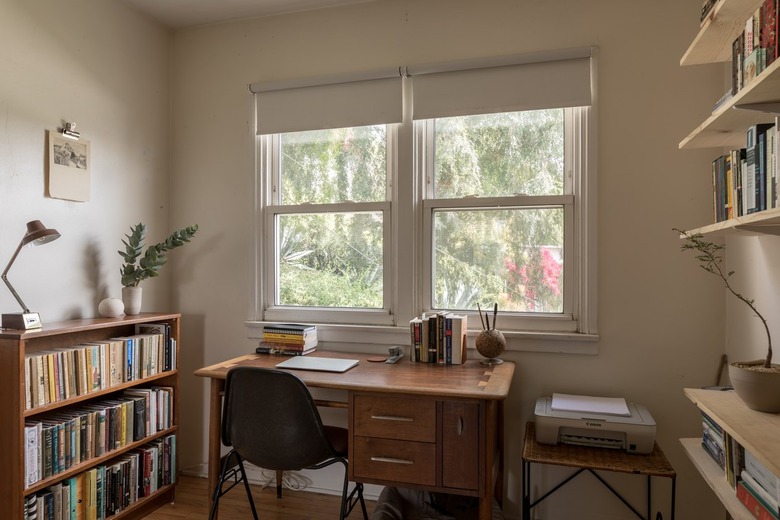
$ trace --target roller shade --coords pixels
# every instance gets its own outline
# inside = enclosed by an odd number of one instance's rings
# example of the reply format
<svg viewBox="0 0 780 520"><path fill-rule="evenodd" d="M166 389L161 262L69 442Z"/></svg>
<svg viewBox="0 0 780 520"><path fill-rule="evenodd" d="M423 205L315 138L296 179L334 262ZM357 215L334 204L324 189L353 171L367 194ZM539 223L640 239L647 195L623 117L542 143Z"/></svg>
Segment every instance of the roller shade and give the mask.
<svg viewBox="0 0 780 520"><path fill-rule="evenodd" d="M255 93L257 112L257 135L310 130L395 123L402 122L402 81L399 68L379 74L371 74L349 78L325 78L306 80L289 83L258 83L250 85L250 90Z"/></svg>
<svg viewBox="0 0 780 520"><path fill-rule="evenodd" d="M576 49L542 54L514 56L430 66L408 67L407 72L412 79L413 103L413 118L418 119L514 111L591 105L591 49Z"/></svg>

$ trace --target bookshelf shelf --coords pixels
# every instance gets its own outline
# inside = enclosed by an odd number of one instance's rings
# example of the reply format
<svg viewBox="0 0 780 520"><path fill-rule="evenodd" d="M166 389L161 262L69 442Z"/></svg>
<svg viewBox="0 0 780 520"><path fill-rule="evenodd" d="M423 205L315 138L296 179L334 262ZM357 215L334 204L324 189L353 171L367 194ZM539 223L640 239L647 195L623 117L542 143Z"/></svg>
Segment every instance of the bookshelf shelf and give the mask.
<svg viewBox="0 0 780 520"><path fill-rule="evenodd" d="M64 347L73 347L90 342L102 342L110 338L134 335L136 324L166 323L170 329L170 336L175 342L175 359L178 364L179 354L180 314L143 313L128 317L83 319L47 324L41 329L28 331L0 329L0 406L3 423L0 427L0 465L3 469L0 479L0 501L3 505L3 518L23 518L26 498L101 465L105 465L153 441L157 442L178 431L178 410L179 372L176 367L154 375L28 409L26 403L25 357ZM27 488L25 457L25 422L39 422L49 414L72 410L74 405L84 406L117 397L128 389L161 385L172 388L172 410L170 427L85 461L77 462L63 471L36 481ZM141 498L110 518L115 519L140 519L161 505L173 501L175 485L169 484L161 487L149 496ZM175 475L175 466L169 469Z"/></svg>
<svg viewBox="0 0 780 520"><path fill-rule="evenodd" d="M780 235L780 208L775 208L712 224L698 228L689 230L689 233L697 233L714 237L721 237L729 235L757 235L761 234Z"/></svg>
<svg viewBox="0 0 780 520"><path fill-rule="evenodd" d="M753 520L754 518L750 512L738 499L733 488L731 488L724 477L723 471L707 454L701 446L701 438L682 438L680 441L686 454L709 486L717 496L720 501L724 506L733 520Z"/></svg>
<svg viewBox="0 0 780 520"><path fill-rule="evenodd" d="M718 108L698 127L679 143L680 149L723 147L734 148L744 147L746 131L752 125L759 123L775 123L775 113L735 108L740 105L772 104L780 100L780 60L776 60L751 82L728 101Z"/></svg>
<svg viewBox="0 0 780 520"><path fill-rule="evenodd" d="M687 398L719 425L747 451L748 451L771 472L776 475L780 475L780 445L777 441L780 430L780 415L763 413L749 409L733 391L725 391L694 389L686 388L684 391ZM737 498L735 490L729 484L722 469L718 467L701 446L701 438L697 439L680 439L686 452L693 463L730 513L736 519L748 519L753 517Z"/></svg>
<svg viewBox="0 0 780 520"><path fill-rule="evenodd" d="M711 10L697 35L680 61L680 65L694 65L729 61L731 57L731 44L744 28L744 21L756 10L757 0L720 0Z"/></svg>

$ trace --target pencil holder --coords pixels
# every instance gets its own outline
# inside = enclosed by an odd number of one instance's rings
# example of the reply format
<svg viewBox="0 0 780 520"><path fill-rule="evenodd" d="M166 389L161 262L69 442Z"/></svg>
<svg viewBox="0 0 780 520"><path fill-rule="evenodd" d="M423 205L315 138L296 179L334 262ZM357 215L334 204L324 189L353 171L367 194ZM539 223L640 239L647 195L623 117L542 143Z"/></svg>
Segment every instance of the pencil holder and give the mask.
<svg viewBox="0 0 780 520"><path fill-rule="evenodd" d="M477 337L475 341L476 350L487 359L480 360L482 364L491 365L501 364L503 361L497 357L505 350L506 342L504 335L499 331L494 328L489 330L482 330Z"/></svg>

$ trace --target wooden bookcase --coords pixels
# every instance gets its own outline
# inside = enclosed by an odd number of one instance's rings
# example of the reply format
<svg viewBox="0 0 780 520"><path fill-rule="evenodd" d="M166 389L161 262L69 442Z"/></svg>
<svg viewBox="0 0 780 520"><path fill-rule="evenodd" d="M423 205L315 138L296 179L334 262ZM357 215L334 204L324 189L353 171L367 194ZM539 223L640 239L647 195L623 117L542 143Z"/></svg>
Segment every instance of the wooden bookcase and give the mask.
<svg viewBox="0 0 780 520"><path fill-rule="evenodd" d="M746 132L750 126L761 123L777 123L777 116L780 112L780 59L777 59L730 99L714 110L711 115L678 144L680 149L706 148L740 148L745 146ZM708 15L699 32L680 61L681 66L713 63L731 64L731 45L744 28L746 20L752 15L762 2L758 0L719 0ZM780 208L748 215L690 230L688 232L718 236L737 232L752 234L764 233L771 234L780 234Z"/></svg>
<svg viewBox="0 0 780 520"><path fill-rule="evenodd" d="M42 329L28 331L18 330L0 330L0 414L2 420L0 427L0 502L3 506L2 518L23 520L25 497L96 466L103 464L150 441L177 432L179 375L176 365L172 369L152 376L37 407L27 410L25 402L25 354L135 334L135 325L145 323L165 323L170 326L171 336L175 341L177 364L179 357L180 314L144 313L134 316L74 320L44 325ZM76 404L84 404L111 397L127 389L154 385L173 387L173 408L172 427L139 441L75 465L67 470L36 482L29 487L25 488L25 457L24 430L25 422L33 420L45 413L64 409ZM175 484L162 487L150 496L141 499L111 518L122 519L140 518L162 505L173 501Z"/></svg>
<svg viewBox="0 0 780 520"><path fill-rule="evenodd" d="M733 391L725 391L694 389L685 389L685 395L743 447L750 452L768 469L776 475L780 475L780 444L776 441L780 435L780 415L763 413L751 410L745 405ZM704 450L701 437L681 439L684 450L734 520L748 520L754 518L750 511L739 501L734 490L728 482L724 472Z"/></svg>

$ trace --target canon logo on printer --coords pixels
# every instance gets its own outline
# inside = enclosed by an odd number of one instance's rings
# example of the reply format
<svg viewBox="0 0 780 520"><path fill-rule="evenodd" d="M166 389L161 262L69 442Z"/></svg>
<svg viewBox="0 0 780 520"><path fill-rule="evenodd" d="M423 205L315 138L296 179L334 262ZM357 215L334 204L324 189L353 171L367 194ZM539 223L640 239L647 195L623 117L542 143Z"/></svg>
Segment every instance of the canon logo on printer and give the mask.
<svg viewBox="0 0 780 520"><path fill-rule="evenodd" d="M602 427L602 423L587 421L586 420L586 425L589 426Z"/></svg>

